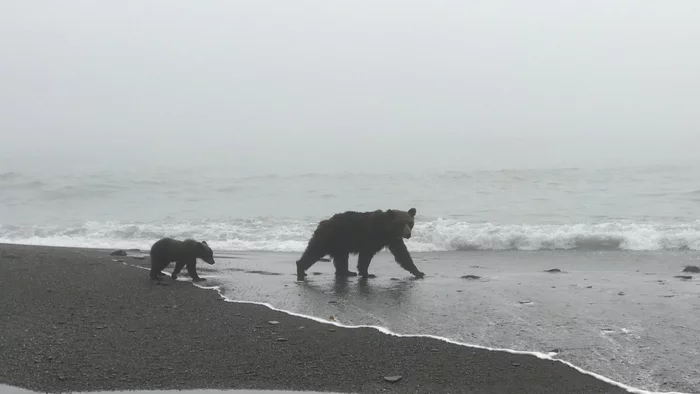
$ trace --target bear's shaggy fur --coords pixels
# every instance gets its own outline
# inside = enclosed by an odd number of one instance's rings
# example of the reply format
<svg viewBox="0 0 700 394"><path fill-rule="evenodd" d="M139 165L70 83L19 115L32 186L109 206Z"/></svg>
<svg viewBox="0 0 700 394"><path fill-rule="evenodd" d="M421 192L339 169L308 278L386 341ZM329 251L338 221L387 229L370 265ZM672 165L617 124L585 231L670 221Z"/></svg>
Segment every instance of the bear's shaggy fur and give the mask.
<svg viewBox="0 0 700 394"><path fill-rule="evenodd" d="M403 240L411 237L416 209L411 207L408 211L394 210L367 212L348 211L343 213L338 213L319 223L300 259L296 262L298 280L302 280L306 275L305 271L327 254L332 257L337 276L355 276L359 275L348 270L349 254L358 254L357 268L361 277L376 277L368 273L368 268L374 255L384 248L388 248L399 265L420 279L425 275L415 266Z"/></svg>
<svg viewBox="0 0 700 394"><path fill-rule="evenodd" d="M170 238L164 238L155 242L150 249L151 265L150 278L156 280L165 275L161 270L165 268L172 262L177 262L172 274L172 279L176 279L182 268L186 266L188 272L193 281L203 281L204 279L199 277L196 271L196 262L198 258L211 265L215 264L212 250L205 241L199 242L192 239L188 239L181 241Z"/></svg>

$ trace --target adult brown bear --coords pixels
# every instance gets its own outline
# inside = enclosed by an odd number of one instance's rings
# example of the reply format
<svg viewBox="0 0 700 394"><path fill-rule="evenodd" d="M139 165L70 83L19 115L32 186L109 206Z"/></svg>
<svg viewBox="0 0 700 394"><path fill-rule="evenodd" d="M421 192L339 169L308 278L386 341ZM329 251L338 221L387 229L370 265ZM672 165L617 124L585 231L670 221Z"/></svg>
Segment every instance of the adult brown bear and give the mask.
<svg viewBox="0 0 700 394"><path fill-rule="evenodd" d="M418 278L424 277L424 273L417 269L402 239L409 239L414 225L414 218L417 212L415 208L411 208L407 211L394 210L367 212L348 211L343 213L338 213L319 223L300 259L296 262L298 280L303 280L308 269L324 256L328 255L332 256L337 276L355 276L359 275L348 270L349 254L358 254L357 268L361 277L376 277L368 273L368 268L374 255L385 247L391 252L399 265Z"/></svg>

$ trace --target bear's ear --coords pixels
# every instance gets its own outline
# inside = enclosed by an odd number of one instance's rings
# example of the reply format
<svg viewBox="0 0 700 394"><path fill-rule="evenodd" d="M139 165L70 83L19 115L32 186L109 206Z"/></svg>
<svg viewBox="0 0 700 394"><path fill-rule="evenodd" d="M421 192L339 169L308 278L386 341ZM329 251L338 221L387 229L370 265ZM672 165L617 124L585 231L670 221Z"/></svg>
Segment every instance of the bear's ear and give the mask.
<svg viewBox="0 0 700 394"><path fill-rule="evenodd" d="M415 216L417 212L415 208L411 208L408 210L408 214L412 217L416 217Z"/></svg>
<svg viewBox="0 0 700 394"><path fill-rule="evenodd" d="M387 214L389 218L393 218L395 216L395 212L391 209L389 209L386 211L386 215Z"/></svg>
<svg viewBox="0 0 700 394"><path fill-rule="evenodd" d="M206 241L201 241L200 243L208 247L208 245Z"/></svg>

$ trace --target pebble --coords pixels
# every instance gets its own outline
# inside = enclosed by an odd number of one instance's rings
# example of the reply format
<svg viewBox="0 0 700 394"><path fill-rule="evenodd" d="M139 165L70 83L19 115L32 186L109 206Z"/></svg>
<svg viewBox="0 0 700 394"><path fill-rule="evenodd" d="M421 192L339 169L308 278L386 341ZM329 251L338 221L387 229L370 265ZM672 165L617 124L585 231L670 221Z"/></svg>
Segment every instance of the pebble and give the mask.
<svg viewBox="0 0 700 394"><path fill-rule="evenodd" d="M385 375L384 380L391 383L395 383L401 380L402 378L403 377L398 375L396 376L386 376Z"/></svg>
<svg viewBox="0 0 700 394"><path fill-rule="evenodd" d="M112 252L109 254L112 256L126 256L127 254L127 252L123 250L116 250Z"/></svg>
<svg viewBox="0 0 700 394"><path fill-rule="evenodd" d="M674 276L674 277L679 279L688 280L692 279L692 276L688 275L677 275L679 276Z"/></svg>
<svg viewBox="0 0 700 394"><path fill-rule="evenodd" d="M513 362L512 365L517 367L521 365L520 364L516 362Z"/></svg>
<svg viewBox="0 0 700 394"><path fill-rule="evenodd" d="M268 321L268 323L272 325L276 325L280 323L277 321Z"/></svg>
<svg viewBox="0 0 700 394"><path fill-rule="evenodd" d="M700 273L700 267L694 266L686 266L683 270L682 272L695 273Z"/></svg>
<svg viewBox="0 0 700 394"><path fill-rule="evenodd" d="M470 279L474 280L479 279L482 277L475 275L465 275L460 278L465 279Z"/></svg>
<svg viewBox="0 0 700 394"><path fill-rule="evenodd" d="M545 272L553 273L557 273L562 272L561 270L557 268L553 268L553 269L546 270Z"/></svg>
<svg viewBox="0 0 700 394"><path fill-rule="evenodd" d="M285 342L289 341L285 338L281 337L276 339L278 340L276 341L281 342Z"/></svg>

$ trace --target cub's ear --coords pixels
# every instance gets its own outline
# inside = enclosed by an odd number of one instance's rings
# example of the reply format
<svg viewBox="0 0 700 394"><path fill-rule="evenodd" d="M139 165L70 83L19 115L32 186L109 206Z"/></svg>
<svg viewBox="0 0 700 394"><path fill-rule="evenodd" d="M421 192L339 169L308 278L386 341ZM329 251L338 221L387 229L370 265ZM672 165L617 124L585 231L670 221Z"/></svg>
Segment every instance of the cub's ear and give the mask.
<svg viewBox="0 0 700 394"><path fill-rule="evenodd" d="M395 212L391 209L389 209L386 211L386 215L387 214L389 218L393 218L395 216Z"/></svg>
<svg viewBox="0 0 700 394"><path fill-rule="evenodd" d="M208 246L207 242L205 241L201 241L200 243L206 246Z"/></svg>
<svg viewBox="0 0 700 394"><path fill-rule="evenodd" d="M415 208L411 208L408 210L408 214L412 217L416 217L415 216L417 212Z"/></svg>

